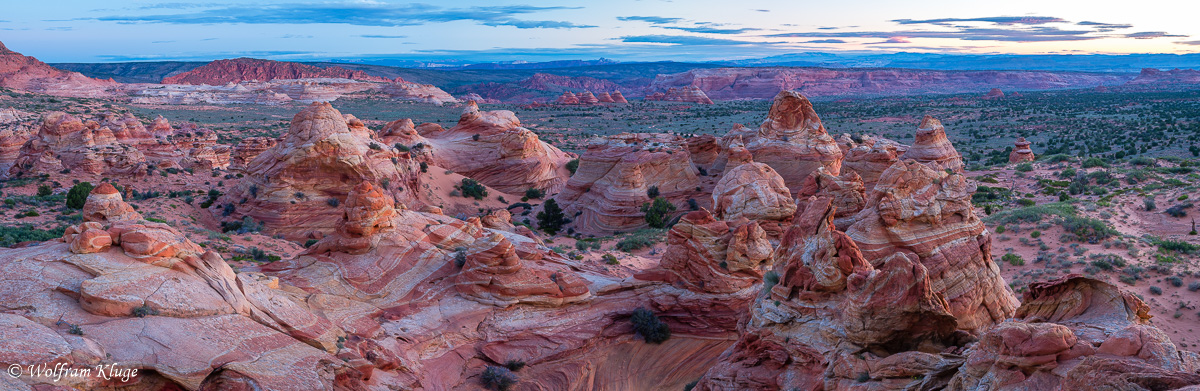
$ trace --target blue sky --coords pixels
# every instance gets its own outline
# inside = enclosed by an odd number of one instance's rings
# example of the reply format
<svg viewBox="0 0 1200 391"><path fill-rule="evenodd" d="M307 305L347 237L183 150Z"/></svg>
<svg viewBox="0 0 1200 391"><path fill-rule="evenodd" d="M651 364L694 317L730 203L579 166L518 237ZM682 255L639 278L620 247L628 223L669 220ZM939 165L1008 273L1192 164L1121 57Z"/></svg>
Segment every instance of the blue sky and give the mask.
<svg viewBox="0 0 1200 391"><path fill-rule="evenodd" d="M375 0L291 0L180 2L144 1L7 1L0 16L0 40L12 49L49 62L94 62L156 60L207 60L245 56L286 60L389 58L425 60L454 59L477 61L588 59L603 57L626 61L653 60L687 61L754 58L798 52L876 51L880 52L1043 53L1200 53L1200 24L1193 20L1200 10L1196 1L1090 1L1018 0L982 2L957 0L881 1L839 0L807 1L722 0L718 1L651 0L569 1L564 0L411 2Z"/></svg>

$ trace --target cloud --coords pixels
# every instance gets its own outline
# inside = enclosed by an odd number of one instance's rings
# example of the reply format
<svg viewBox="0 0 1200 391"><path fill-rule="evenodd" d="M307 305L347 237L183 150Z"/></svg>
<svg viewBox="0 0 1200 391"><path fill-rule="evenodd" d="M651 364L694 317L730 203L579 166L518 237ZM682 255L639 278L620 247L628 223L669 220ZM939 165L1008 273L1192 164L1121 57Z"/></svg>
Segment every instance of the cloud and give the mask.
<svg viewBox="0 0 1200 391"><path fill-rule="evenodd" d="M1116 24L1106 23L1087 21L1083 21L1076 24L1078 25L1087 26L1094 26L1098 28L1105 29L1122 29L1134 27L1129 24Z"/></svg>
<svg viewBox="0 0 1200 391"><path fill-rule="evenodd" d="M1122 36L1126 38L1141 39L1149 39L1167 37L1189 37L1186 35L1174 35L1159 31L1154 31L1150 32L1141 32L1126 34Z"/></svg>
<svg viewBox="0 0 1200 391"><path fill-rule="evenodd" d="M389 39L396 39L407 38L407 36L403 35L359 35L359 37L366 38Z"/></svg>
<svg viewBox="0 0 1200 391"><path fill-rule="evenodd" d="M425 4L396 4L373 2L343 2L318 3L286 3L249 6L237 5L210 6L206 9L179 13L142 15L113 15L80 19L130 23L209 24L297 24L320 23L394 27L458 21L470 21L489 26L510 26L518 28L588 28L596 26L580 25L563 21L530 21L517 19L516 16L548 11L578 9L582 7L549 6L545 7L520 5L490 6L479 6L463 8L447 8Z"/></svg>
<svg viewBox="0 0 1200 391"><path fill-rule="evenodd" d="M1054 27L1044 26L1017 29L997 28L956 27L947 31L916 30L884 31L835 32L811 32L789 33L766 35L766 37L785 38L879 38L888 39L899 36L909 38L945 38L972 41L1042 42L1057 41L1076 41L1100 39L1106 36L1092 35L1092 30L1064 30Z"/></svg>
<svg viewBox="0 0 1200 391"><path fill-rule="evenodd" d="M933 24L942 25L957 22L987 22L1002 25L1040 25L1050 23L1058 23L1065 22L1065 20L1055 17L1023 16L1002 16L998 17L960 18L949 18L918 20L908 19L897 19L891 21L901 24Z"/></svg>
<svg viewBox="0 0 1200 391"><path fill-rule="evenodd" d="M691 27L669 26L663 26L663 28L679 30L696 33L717 34L738 34L750 31L757 31L761 29L753 28L726 29L711 27L699 26Z"/></svg>
<svg viewBox="0 0 1200 391"><path fill-rule="evenodd" d="M323 55L322 53L307 51L226 51L224 52L198 53L193 52L172 54L162 53L138 55L98 55L97 58L105 62L155 61L160 60L187 61L209 61L217 59L223 59L243 57L286 59L307 58Z"/></svg>
<svg viewBox="0 0 1200 391"><path fill-rule="evenodd" d="M653 24L666 24L675 23L679 22L683 20L682 18L664 17L654 16L628 16L624 17L617 17L618 20L625 21L638 21L645 22Z"/></svg>
<svg viewBox="0 0 1200 391"><path fill-rule="evenodd" d="M1200 40L1195 40L1197 41L1182 41L1174 42L1178 44L1189 45L1193 45L1200 46Z"/></svg>
<svg viewBox="0 0 1200 391"><path fill-rule="evenodd" d="M845 40L837 39L822 39L818 40L813 40L803 42L805 43L829 44L835 44L846 43L846 41Z"/></svg>
<svg viewBox="0 0 1200 391"><path fill-rule="evenodd" d="M771 12L770 10L766 9L755 9L754 11L767 13Z"/></svg>
<svg viewBox="0 0 1200 391"><path fill-rule="evenodd" d="M903 44L912 43L904 37L892 37L887 40L880 43L893 44Z"/></svg>
<svg viewBox="0 0 1200 391"><path fill-rule="evenodd" d="M310 39L315 37L311 35L309 35L287 34L282 36L279 38L288 39Z"/></svg>
<svg viewBox="0 0 1200 391"><path fill-rule="evenodd" d="M641 35L639 36L623 36L619 38L622 42L631 43L663 43L677 45L734 45L763 44L758 42L751 42L735 40L715 38L688 36L658 35Z"/></svg>

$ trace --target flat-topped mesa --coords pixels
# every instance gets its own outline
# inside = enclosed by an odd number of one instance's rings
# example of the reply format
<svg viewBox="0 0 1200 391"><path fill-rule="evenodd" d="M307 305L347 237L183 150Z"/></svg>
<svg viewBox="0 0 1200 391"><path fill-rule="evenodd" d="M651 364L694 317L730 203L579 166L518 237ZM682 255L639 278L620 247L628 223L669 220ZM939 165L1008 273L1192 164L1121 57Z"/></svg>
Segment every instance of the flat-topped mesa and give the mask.
<svg viewBox="0 0 1200 391"><path fill-rule="evenodd" d="M1150 324L1149 306L1136 296L1108 283L1072 274L1053 281L1031 284L1012 320L998 325L981 336L978 343L968 350L963 364L949 381L948 389L980 389L999 382L1015 389L1135 390L1153 388L1146 385L1161 385L1162 390L1200 384L1200 360L1196 354L1179 350L1164 332Z"/></svg>
<svg viewBox="0 0 1200 391"><path fill-rule="evenodd" d="M628 230L646 227L645 215L640 209L643 204L652 201L647 194L650 187L656 187L660 195L679 208L687 199L700 197L698 171L690 157L684 140L680 136L658 133L623 133L592 140L581 157L577 171L567 182L563 191L554 197L567 216L575 216L573 226L577 231L599 233Z"/></svg>
<svg viewBox="0 0 1200 391"><path fill-rule="evenodd" d="M569 105L580 104L580 101L577 96L573 93L569 91L564 91L561 96L557 99L555 103Z"/></svg>
<svg viewBox="0 0 1200 391"><path fill-rule="evenodd" d="M957 173L962 173L964 169L962 158L947 138L944 128L940 121L927 114L922 120L916 132L914 144L900 156L900 160L912 159L925 164L936 170L951 170Z"/></svg>
<svg viewBox="0 0 1200 391"><path fill-rule="evenodd" d="M1015 143L1014 148L1010 154L1009 159L1009 163L1015 163L1032 162L1036 160L1036 157L1031 148L1031 142L1027 141L1024 137L1019 137Z"/></svg>
<svg viewBox="0 0 1200 391"><path fill-rule="evenodd" d="M967 331L981 331L1009 317L1017 305L1017 301L992 259L990 234L975 213L970 199L976 188L960 174L950 174L913 160L905 160L894 165L882 174L873 192L869 193L864 209L854 217L855 223L845 232L855 241L865 257L875 264L895 253L914 254L928 271L933 290L944 294L952 313L958 320L958 328Z"/></svg>
<svg viewBox="0 0 1200 391"><path fill-rule="evenodd" d="M664 93L657 93L647 96L645 100L655 100L675 102L683 102L703 104L713 104L713 102L701 88L693 86L689 86L678 88L671 87Z"/></svg>
<svg viewBox="0 0 1200 391"><path fill-rule="evenodd" d="M290 239L318 238L335 230L342 220L342 212L336 205L344 200L353 187L363 182L369 182L405 205L418 204L419 168L415 162L394 148L381 145L371 138L371 132L355 118L343 115L327 103L314 103L295 115L287 133L279 143L256 156L245 168L246 178L216 202L214 208L225 218L240 220L246 217L265 223L267 230Z"/></svg>
<svg viewBox="0 0 1200 391"><path fill-rule="evenodd" d="M217 86L248 81L254 81L265 82L278 79L339 78L379 82L390 82L390 79L369 75L361 71L353 71L334 66L325 68L299 63L247 58L238 58L213 61L190 71L164 78L163 84L204 84Z"/></svg>
<svg viewBox="0 0 1200 391"><path fill-rule="evenodd" d="M681 285L690 290L701 292L730 294L744 290L761 282L762 275L759 267L770 259L774 249L757 223L743 221L739 224L715 219L707 210L702 209L685 214L667 233L667 246L658 267L639 274L638 278L644 280L659 280Z"/></svg>
<svg viewBox="0 0 1200 391"><path fill-rule="evenodd" d="M832 175L840 175L843 154L835 139L827 133L809 100L796 91L781 91L775 98L767 118L756 131L736 125L721 141L727 151L734 140L740 138L747 150L753 155L754 161L764 163L772 167L782 177L789 188L799 188L807 176L818 168L823 167Z"/></svg>
<svg viewBox="0 0 1200 391"><path fill-rule="evenodd" d="M467 104L456 126L445 130L427 128L425 123L416 128L421 138L411 140L430 147L430 151L411 151L417 159L430 160L432 165L448 169L476 180L499 191L512 194L521 194L530 189L538 189L550 194L560 191L571 174L566 165L574 156L540 140L537 134L523 127L514 113L510 111L482 111L472 102Z"/></svg>
<svg viewBox="0 0 1200 391"><path fill-rule="evenodd" d="M718 218L726 220L735 220L741 218L752 220L783 220L791 217L796 212L796 205L783 179L769 166L763 163L750 162L733 167L724 174L713 189L713 203L715 212Z"/></svg>
<svg viewBox="0 0 1200 391"><path fill-rule="evenodd" d="M9 171L10 176L37 174L57 174L67 169L95 175L146 175L147 159L138 149L128 145L121 144L111 130L92 120L85 122L69 114L58 112L53 112L46 115L36 134L21 148L20 154Z"/></svg>

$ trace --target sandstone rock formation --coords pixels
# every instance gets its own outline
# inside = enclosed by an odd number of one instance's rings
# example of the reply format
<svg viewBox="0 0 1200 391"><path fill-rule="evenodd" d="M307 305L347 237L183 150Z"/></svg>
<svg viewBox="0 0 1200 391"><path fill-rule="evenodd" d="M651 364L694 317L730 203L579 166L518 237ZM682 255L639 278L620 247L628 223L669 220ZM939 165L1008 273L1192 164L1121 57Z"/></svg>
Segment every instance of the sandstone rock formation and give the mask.
<svg viewBox="0 0 1200 391"><path fill-rule="evenodd" d="M1031 284L1012 320L998 325L981 336L979 341L966 352L965 362L948 384L948 389L966 390L999 385L1009 388L1121 390L1176 389L1200 384L1200 358L1194 353L1180 351L1164 332L1150 325L1149 306L1136 296L1107 283L1075 275L1070 275L1048 282Z"/></svg>
<svg viewBox="0 0 1200 391"><path fill-rule="evenodd" d="M412 127L411 120L399 120L388 124L378 137L391 145L398 143L411 147L419 144L424 148L415 148L409 152L416 158L474 179L500 191L513 194L522 194L529 189L540 189L551 195L561 190L570 174L565 166L574 156L540 140L535 133L521 126L519 119L510 111L482 111L472 102L466 105L457 125L445 131L439 126Z"/></svg>
<svg viewBox="0 0 1200 391"><path fill-rule="evenodd" d="M611 95L614 104L615 103L628 103L628 102L625 97L624 97L620 91L614 91Z"/></svg>
<svg viewBox="0 0 1200 391"><path fill-rule="evenodd" d="M667 134L623 133L605 138L594 139L581 157L577 171L567 182L564 190L553 198L562 206L567 216L574 216L574 226L577 231L597 233L628 230L647 226L640 208L643 204L652 201L646 194L650 186L657 187L661 196L678 206L689 198L697 198L699 185L698 172L681 137Z"/></svg>
<svg viewBox="0 0 1200 391"><path fill-rule="evenodd" d="M964 169L962 158L947 138L944 128L940 121L926 114L916 131L914 144L898 158L902 160L912 159L928 165L935 170L951 170L958 173L962 173Z"/></svg>
<svg viewBox="0 0 1200 391"><path fill-rule="evenodd" d="M900 160L899 156L903 155L909 147L887 139L864 136L862 143L851 145L846 149L842 169L857 173L863 181L864 187L867 192L873 189L880 175L887 169Z"/></svg>
<svg viewBox="0 0 1200 391"><path fill-rule="evenodd" d="M1016 300L992 259L990 235L975 213L970 201L975 189L961 174L949 174L912 160L905 160L894 165L882 174L874 190L868 197L864 210L854 217L855 222L846 232L858 245L866 258L874 261L899 253L913 255L929 272L932 289L936 292L944 292L950 311L958 320L958 328L964 330L979 330L1007 318L1016 306Z"/></svg>
<svg viewBox="0 0 1200 391"><path fill-rule="evenodd" d="M689 86L677 88L672 87L666 89L666 92L657 92L646 96L644 100L651 101L660 101L685 102L703 104L713 104L713 101L707 96L703 90L695 86Z"/></svg>
<svg viewBox="0 0 1200 391"><path fill-rule="evenodd" d="M1031 148L1031 143L1021 136L1015 143L1014 148L1009 157L1009 162L1012 163L1033 162L1037 159Z"/></svg>
<svg viewBox="0 0 1200 391"><path fill-rule="evenodd" d="M986 99L999 99L1005 97L1005 93L999 88L993 88L983 97Z"/></svg>
<svg viewBox="0 0 1200 391"><path fill-rule="evenodd" d="M797 209L790 192L783 179L767 164L751 162L739 165L724 174L713 190L713 204L717 217L726 220L733 220L741 218L752 220L781 220L791 217Z"/></svg>
<svg viewBox="0 0 1200 391"><path fill-rule="evenodd" d="M782 91L775 98L767 118L756 131L738 125L722 138L723 152L714 165L715 170L726 170L724 161L728 160L728 154L735 144L741 144L753 157L754 161L769 165L782 177L789 188L799 188L807 176L822 166L832 175L840 175L843 154L837 143L826 131L808 99L794 91Z"/></svg>
<svg viewBox="0 0 1200 391"><path fill-rule="evenodd" d="M48 174L57 174L68 169L94 175L145 175L147 166L146 157L136 148L120 143L109 127L103 127L96 121L85 122L69 114L58 112L53 112L46 115L36 135L24 145L9 172L9 176Z"/></svg>
<svg viewBox="0 0 1200 391"><path fill-rule="evenodd" d="M231 161L231 167L237 169L245 168L249 163L260 154L265 151L276 145L278 141L276 139L265 137L250 137L241 140L232 152Z"/></svg>
<svg viewBox="0 0 1200 391"><path fill-rule="evenodd" d="M0 308L5 309L0 329L10 340L32 342L26 346L8 345L0 357L5 366L60 363L79 368L92 368L105 363L117 363L122 369L139 369L138 375L121 379L104 376L23 376L5 384L7 389L41 389L49 386L94 389L123 385L161 389L207 389L215 383L226 389L362 389L364 376L349 363L363 358L354 351L335 352L345 332L309 311L302 296L279 289L278 280L258 273L236 273L216 253L208 252L168 225L146 221L129 207L111 185L103 184L95 189L85 205L85 222L67 228L61 243L48 242L36 247L0 250L0 266L7 288L0 293Z"/></svg>
<svg viewBox="0 0 1200 391"><path fill-rule="evenodd" d="M334 66L324 68L298 63L246 58L217 60L187 72L168 77L163 79L163 84L223 85L231 83L239 83L245 81L258 81L263 82L279 79L338 78L357 80L381 82L389 82L389 79L369 75L361 71L353 71Z"/></svg>
<svg viewBox="0 0 1200 391"><path fill-rule="evenodd" d="M87 77L77 72L68 72L54 68L32 57L24 56L7 48L4 44L0 42L0 87L58 96L99 98L117 96L120 92L120 84L112 80L100 80Z"/></svg>
<svg viewBox="0 0 1200 391"><path fill-rule="evenodd" d="M614 103L613 99L612 98L609 94L608 92L600 92L600 93L596 95L596 100L597 98L598 103Z"/></svg>
<svg viewBox="0 0 1200 391"><path fill-rule="evenodd" d="M580 104L595 104L599 103L598 99L593 95L591 91L586 91L578 96Z"/></svg>
<svg viewBox="0 0 1200 391"><path fill-rule="evenodd" d="M899 386L912 381L912 362L938 362L937 356L915 350L939 350L955 343L955 321L942 294L931 286L929 273L912 254L894 253L882 259L868 261L849 237L833 226L834 209L830 197L814 198L805 202L808 206L788 229L776 254L771 278L777 282L752 302L749 317L738 342L722 354L717 365L710 369L695 388L700 390L787 389L848 389L854 384L889 389L881 384L863 384L888 374L906 379ZM918 367L916 373L927 372Z"/></svg>
<svg viewBox="0 0 1200 391"><path fill-rule="evenodd" d="M404 157L397 150L380 145L371 138L370 131L356 119L343 115L327 103L314 103L295 115L288 131L279 143L256 156L245 166L246 178L218 200L215 207L224 217L240 220L246 216L265 223L270 232L296 239L317 238L334 230L343 215L336 204L345 200L351 187L365 181L375 184L397 200L407 205L417 205L418 169L416 161ZM225 213L226 204L233 205L235 210Z"/></svg>
<svg viewBox="0 0 1200 391"><path fill-rule="evenodd" d="M564 91L562 95L557 99L555 103L560 104L569 105L580 104L578 97L573 93L569 91Z"/></svg>
<svg viewBox="0 0 1200 391"><path fill-rule="evenodd" d="M656 91L695 86L712 99L721 100L750 99L770 99L780 91L803 88L804 94L810 97L821 97L979 93L994 87L1009 90L1048 90L1121 85L1131 80L1132 76L1105 73L1030 71L950 71L907 69L841 69L786 67L744 67L740 68L717 68L695 69L679 73L657 75L647 90Z"/></svg>
<svg viewBox="0 0 1200 391"><path fill-rule="evenodd" d="M797 197L801 204L810 197L822 195L831 196L836 209L835 218L835 225L840 229L845 229L856 220L852 218L866 206L866 190L861 178L856 172L848 171L839 176L829 175L824 168L820 168L806 178L803 186L796 191ZM797 205L799 210L804 210L804 205Z"/></svg>
<svg viewBox="0 0 1200 391"><path fill-rule="evenodd" d="M765 231L755 222L745 222L738 225L715 219L707 210L702 209L685 214L667 233L667 245L660 263L660 267L639 275L641 279L666 281L700 292L723 293L733 293L756 287L762 277L761 266L768 262L773 252L773 247L766 237Z"/></svg>

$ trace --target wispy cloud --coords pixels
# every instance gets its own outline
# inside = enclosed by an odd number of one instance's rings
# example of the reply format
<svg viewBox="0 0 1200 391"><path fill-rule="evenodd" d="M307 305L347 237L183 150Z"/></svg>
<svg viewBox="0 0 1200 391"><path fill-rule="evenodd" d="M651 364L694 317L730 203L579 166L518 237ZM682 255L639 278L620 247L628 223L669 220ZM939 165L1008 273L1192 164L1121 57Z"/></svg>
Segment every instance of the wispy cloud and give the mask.
<svg viewBox="0 0 1200 391"><path fill-rule="evenodd" d="M286 34L282 36L279 38L288 39L311 39L315 37L311 35Z"/></svg>
<svg viewBox="0 0 1200 391"><path fill-rule="evenodd" d="M766 37L789 38L880 38L889 39L896 36L901 36L909 38L947 38L974 41L1042 42L1047 41L1077 41L1099 39L1104 37L1091 34L1092 30L1064 30L1053 27L1041 27L1022 29L984 28L960 28L949 31L912 30L888 31L827 32L812 32L771 34Z"/></svg>
<svg viewBox="0 0 1200 391"><path fill-rule="evenodd" d="M359 35L359 37L365 38L388 39L397 39L408 38L404 35L376 35L368 34L366 35Z"/></svg>
<svg viewBox="0 0 1200 391"><path fill-rule="evenodd" d="M827 44L837 44L846 43L846 41L841 39L821 39L819 40L815 40L805 41L804 43Z"/></svg>
<svg viewBox="0 0 1200 391"><path fill-rule="evenodd" d="M917 20L911 19L897 19L891 21L901 24L943 24L963 22L987 22L1002 25L1040 25L1050 23L1066 22L1065 20L1055 17L1027 16L999 16L995 17L963 18L948 18Z"/></svg>
<svg viewBox="0 0 1200 391"><path fill-rule="evenodd" d="M750 31L756 31L761 30L756 28L738 28L732 29L712 27L702 26L689 27L675 26L664 26L662 28L678 30L696 33L717 34L739 34Z"/></svg>
<svg viewBox="0 0 1200 391"><path fill-rule="evenodd" d="M668 17L650 16L627 16L625 17L617 17L618 20L625 21L638 21L645 22L653 24L665 24L676 23L684 20L681 18Z"/></svg>
<svg viewBox="0 0 1200 391"><path fill-rule="evenodd" d="M1167 37L1187 37L1187 35L1177 35L1169 34L1165 32L1157 31L1153 31L1149 32L1141 32L1126 34L1122 36L1126 38L1141 39L1149 39Z"/></svg>
<svg viewBox="0 0 1200 391"><path fill-rule="evenodd" d="M764 44L761 42L751 42L736 40L716 38L689 36L659 35L640 35L638 36L624 36L620 37L621 42L632 43L659 43L679 45L733 45Z"/></svg>
<svg viewBox="0 0 1200 391"><path fill-rule="evenodd" d="M510 26L518 28L589 28L594 26L577 24L564 21L533 21L517 19L517 16L547 11L577 9L581 7L549 6L545 7L521 5L483 6L460 8L447 8L425 4L396 4L373 2L343 2L321 3L286 3L250 6L236 5L222 5L205 7L201 10L178 13L169 13L145 15L112 15L82 19L128 23L213 24L294 24L325 23L367 26L411 26L443 22L470 21L489 26Z"/></svg>
<svg viewBox="0 0 1200 391"><path fill-rule="evenodd" d="M1129 24L1123 24L1105 23L1089 21L1083 21L1077 23L1077 25L1086 26L1094 26L1099 28L1112 29L1124 29L1134 27Z"/></svg>
<svg viewBox="0 0 1200 391"><path fill-rule="evenodd" d="M1174 42L1178 44L1191 45L1200 46L1200 40L1197 40L1193 41L1184 41Z"/></svg>
<svg viewBox="0 0 1200 391"><path fill-rule="evenodd" d="M184 61L208 61L216 59L223 59L241 57L249 57L273 59L285 59L308 58L325 55L321 53L308 51L225 51L223 52L199 53L194 52L182 53L162 53L138 55L100 55L96 57L103 61L118 62L167 60Z"/></svg>

